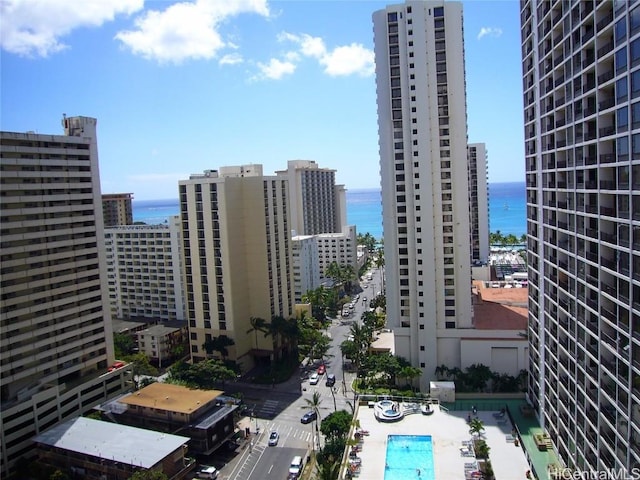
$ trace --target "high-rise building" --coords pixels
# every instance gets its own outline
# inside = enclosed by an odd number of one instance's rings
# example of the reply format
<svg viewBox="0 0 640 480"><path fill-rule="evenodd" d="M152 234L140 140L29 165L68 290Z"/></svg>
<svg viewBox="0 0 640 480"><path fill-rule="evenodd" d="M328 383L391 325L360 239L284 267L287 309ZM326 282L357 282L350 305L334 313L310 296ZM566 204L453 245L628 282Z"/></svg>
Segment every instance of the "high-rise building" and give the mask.
<svg viewBox="0 0 640 480"><path fill-rule="evenodd" d="M426 388L438 365L460 366L460 337L472 326L469 187L462 5L458 2L429 1L408 1L373 13L384 237L384 244L388 325L394 329L396 354L405 357L415 366L424 369L420 387Z"/></svg>
<svg viewBox="0 0 640 480"><path fill-rule="evenodd" d="M133 193L118 193L114 194L102 194L102 201L104 221L105 227L109 227L121 225L129 225L133 224L133 218L132 203Z"/></svg>
<svg viewBox="0 0 640 480"><path fill-rule="evenodd" d="M471 233L471 257L474 264L486 263L489 257L489 197L487 176L488 170L486 145L483 143L468 144L469 184L469 194Z"/></svg>
<svg viewBox="0 0 640 480"><path fill-rule="evenodd" d="M357 262L357 245L356 230L355 226L345 226L342 232L338 233L330 233L320 234L316 235L317 241L319 266L321 278L327 278L327 269L332 263L336 263L340 266L350 266L353 270L354 274L358 275Z"/></svg>
<svg viewBox="0 0 640 480"><path fill-rule="evenodd" d="M640 4L636 1L570 1L558 2L527 0L521 1L521 25L524 101L529 283L529 330L530 351L529 398L564 465L579 471L628 471L640 466L640 100Z"/></svg>
<svg viewBox="0 0 640 480"><path fill-rule="evenodd" d="M108 274L109 300L112 317L120 319L135 319L144 318L164 321L185 320L181 267L182 263L181 225L179 216L172 216L166 224L156 225L121 225L105 229L105 239Z"/></svg>
<svg viewBox="0 0 640 480"><path fill-rule="evenodd" d="M1 234L0 257L1 285L0 348L1 403L0 430L2 451L0 476L4 476L14 468L17 459L33 454L33 437L50 427L71 417L84 413L97 404L121 392L125 387L125 368L106 372L114 357L110 314L108 308L103 219L98 163L96 119L85 117L72 117L63 119L64 135L0 132L0 182L2 193L0 197Z"/></svg>
<svg viewBox="0 0 640 480"><path fill-rule="evenodd" d="M296 235L311 235L323 233L334 233L341 232L346 223L346 193L344 185L335 185L335 170L320 168L315 161L303 160L290 160L286 170L276 172L277 175L288 178L289 187L291 226Z"/></svg>
<svg viewBox="0 0 640 480"><path fill-rule="evenodd" d="M287 178L282 176L262 176L262 165L248 165L207 171L179 182L180 202L185 265L185 286L192 359L201 360L207 356L203 346L204 342L224 334L236 342L229 349L229 358L238 362L245 371L265 357L277 357L280 353L274 349L274 338L252 327L252 319L258 318L270 322L273 316L291 317L294 303L291 252L291 230L288 219L289 195Z"/></svg>
<svg viewBox="0 0 640 480"><path fill-rule="evenodd" d="M308 291L318 289L321 285L321 274L319 265L318 241L316 236L312 235L305 236L300 235L292 237L292 254L294 286L294 300L296 304L302 304L302 298Z"/></svg>

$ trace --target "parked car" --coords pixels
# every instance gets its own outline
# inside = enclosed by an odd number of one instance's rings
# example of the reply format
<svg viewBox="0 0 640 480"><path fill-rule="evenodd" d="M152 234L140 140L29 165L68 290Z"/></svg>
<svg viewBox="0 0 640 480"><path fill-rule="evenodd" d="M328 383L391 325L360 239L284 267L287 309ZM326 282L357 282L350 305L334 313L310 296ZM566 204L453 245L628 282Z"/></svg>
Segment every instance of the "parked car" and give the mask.
<svg viewBox="0 0 640 480"><path fill-rule="evenodd" d="M272 431L270 434L268 442L269 447L270 446L276 446L278 442L279 438L279 435L276 431Z"/></svg>
<svg viewBox="0 0 640 480"><path fill-rule="evenodd" d="M309 378L309 381L310 385L314 385L318 384L319 380L320 377L319 377L318 373L314 372Z"/></svg>
<svg viewBox="0 0 640 480"><path fill-rule="evenodd" d="M307 424L312 422L316 420L317 419L317 415L315 411L307 411L301 418L301 423L303 424Z"/></svg>
<svg viewBox="0 0 640 480"><path fill-rule="evenodd" d="M301 456L295 456L292 460L289 470L289 475L291 476L293 475L296 479L298 475L299 476L302 470L303 464L303 460Z"/></svg>
<svg viewBox="0 0 640 480"><path fill-rule="evenodd" d="M321 364L318 368L317 372L319 376L320 375L323 375L325 373L326 369L325 365L323 364Z"/></svg>
<svg viewBox="0 0 640 480"><path fill-rule="evenodd" d="M200 468L197 472L197 478L208 479L217 479L218 475L218 471L215 467L203 465Z"/></svg>

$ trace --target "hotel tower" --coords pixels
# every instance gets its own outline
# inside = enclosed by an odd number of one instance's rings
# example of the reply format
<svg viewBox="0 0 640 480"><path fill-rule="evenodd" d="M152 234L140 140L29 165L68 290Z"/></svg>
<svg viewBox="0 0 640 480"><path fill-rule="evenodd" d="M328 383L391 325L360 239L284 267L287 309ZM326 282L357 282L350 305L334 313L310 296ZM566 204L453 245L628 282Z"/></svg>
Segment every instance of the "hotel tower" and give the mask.
<svg viewBox="0 0 640 480"><path fill-rule="evenodd" d="M530 344L529 399L563 464L576 471L628 471L640 466L640 1L542 1L524 0L520 4L523 71L529 280L529 340Z"/></svg>
<svg viewBox="0 0 640 480"><path fill-rule="evenodd" d="M396 353L422 369L421 388L426 389L438 365L460 366L460 339L473 325L471 298L471 268L469 186L462 4L458 2L424 1L408 1L373 13L381 179L383 211L386 287L388 326L394 330Z"/></svg>
<svg viewBox="0 0 640 480"><path fill-rule="evenodd" d="M114 359L111 320L108 304L102 204L98 166L96 119L85 117L72 117L63 119L64 135L0 132L0 216L1 220L0 269L1 273L0 326L0 353L1 397L0 436L2 448L0 476L4 477L15 469L17 459L35 454L32 437L69 418L81 415L100 403L122 392L130 369L122 368L107 372Z"/></svg>

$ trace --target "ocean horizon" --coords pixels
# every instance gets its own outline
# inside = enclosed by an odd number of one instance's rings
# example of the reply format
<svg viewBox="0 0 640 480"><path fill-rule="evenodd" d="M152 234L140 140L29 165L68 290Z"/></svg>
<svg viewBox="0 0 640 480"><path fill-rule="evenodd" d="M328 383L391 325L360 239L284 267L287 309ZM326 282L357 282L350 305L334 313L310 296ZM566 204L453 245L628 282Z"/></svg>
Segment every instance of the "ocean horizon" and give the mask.
<svg viewBox="0 0 640 480"><path fill-rule="evenodd" d="M499 231L504 235L513 234L519 237L526 232L526 190L524 182L502 182L489 184L489 213L490 233ZM381 192L380 188L371 188L367 189L355 189L347 190L346 196L347 210L347 224L355 225L358 233L370 233L375 239L381 239L383 234L382 217ZM149 224L161 224L166 222L169 217L179 214L179 199L142 200L132 200L134 222L143 222Z"/></svg>

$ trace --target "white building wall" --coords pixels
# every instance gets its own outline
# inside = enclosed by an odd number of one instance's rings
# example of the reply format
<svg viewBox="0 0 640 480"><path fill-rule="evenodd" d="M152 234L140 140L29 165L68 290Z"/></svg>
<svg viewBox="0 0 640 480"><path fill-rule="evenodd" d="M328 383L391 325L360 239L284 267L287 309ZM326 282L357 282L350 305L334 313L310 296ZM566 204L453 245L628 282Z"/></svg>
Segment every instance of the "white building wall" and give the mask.
<svg viewBox="0 0 640 480"><path fill-rule="evenodd" d="M439 330L472 328L469 203L468 182L465 79L461 4L456 2L410 2L390 6L373 14L383 215L388 326L394 329L397 353L424 370L420 385L426 389L439 361ZM445 14L436 23L436 12Z"/></svg>
<svg viewBox="0 0 640 480"><path fill-rule="evenodd" d="M321 283L321 278L319 264L319 254L316 236L294 236L292 239L292 259L294 275L294 295L296 304L302 304L302 297L309 291L320 287Z"/></svg>
<svg viewBox="0 0 640 480"><path fill-rule="evenodd" d="M318 253L320 274L322 278L326 278L325 271L331 263L335 262L339 265L351 265L357 275L357 255L356 226L344 226L342 233L331 233L321 234L316 236L318 248Z"/></svg>

